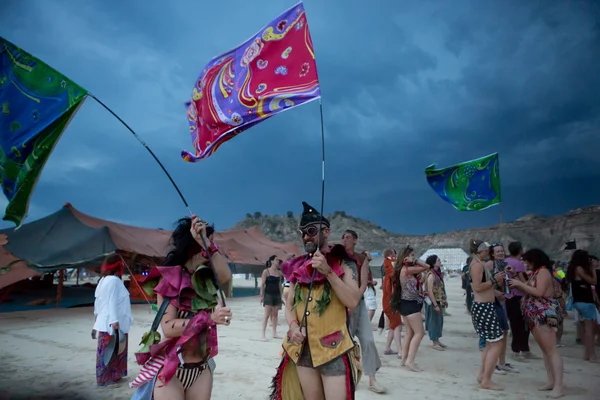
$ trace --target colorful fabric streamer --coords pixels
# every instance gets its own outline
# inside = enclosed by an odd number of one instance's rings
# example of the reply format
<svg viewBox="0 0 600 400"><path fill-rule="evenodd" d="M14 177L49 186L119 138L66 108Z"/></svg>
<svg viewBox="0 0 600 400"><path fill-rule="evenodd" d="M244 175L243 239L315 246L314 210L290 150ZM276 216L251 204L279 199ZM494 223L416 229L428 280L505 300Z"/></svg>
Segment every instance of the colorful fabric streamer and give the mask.
<svg viewBox="0 0 600 400"><path fill-rule="evenodd" d="M501 199L501 192L498 154L496 153L478 159L465 162L443 169L435 169L435 163L425 169L427 180L432 189L444 200L454 206L459 211L480 211L500 203Z"/></svg>
<svg viewBox="0 0 600 400"><path fill-rule="evenodd" d="M230 51L211 60L201 73L194 87L187 112L195 155L184 150L181 154L185 161L195 162L211 156L220 145L253 126L278 113L314 100L320 98L320 90L313 47L303 4L299 3L279 16L244 43Z"/></svg>
<svg viewBox="0 0 600 400"><path fill-rule="evenodd" d="M0 36L0 176L2 189L9 202L3 219L14 222L18 227L27 214L31 196L42 169L62 133L85 99L87 91L46 64Z"/></svg>

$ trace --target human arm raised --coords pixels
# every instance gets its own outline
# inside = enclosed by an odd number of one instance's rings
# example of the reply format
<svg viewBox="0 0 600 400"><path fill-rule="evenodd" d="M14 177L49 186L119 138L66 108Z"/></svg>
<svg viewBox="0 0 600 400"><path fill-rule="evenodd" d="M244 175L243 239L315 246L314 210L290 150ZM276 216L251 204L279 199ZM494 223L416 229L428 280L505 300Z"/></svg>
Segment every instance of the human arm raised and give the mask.
<svg viewBox="0 0 600 400"><path fill-rule="evenodd" d="M592 268L592 273L588 274L581 266L577 266L575 270L575 274L590 285L596 285L597 281L596 272L596 270Z"/></svg>
<svg viewBox="0 0 600 400"><path fill-rule="evenodd" d="M225 258L219 251L215 251L216 247L206 236L206 223L200 221L197 216L192 216L192 224L191 231L192 235L196 241L202 248L206 252L210 254L214 269L220 284L224 284L230 281L232 277L231 271Z"/></svg>

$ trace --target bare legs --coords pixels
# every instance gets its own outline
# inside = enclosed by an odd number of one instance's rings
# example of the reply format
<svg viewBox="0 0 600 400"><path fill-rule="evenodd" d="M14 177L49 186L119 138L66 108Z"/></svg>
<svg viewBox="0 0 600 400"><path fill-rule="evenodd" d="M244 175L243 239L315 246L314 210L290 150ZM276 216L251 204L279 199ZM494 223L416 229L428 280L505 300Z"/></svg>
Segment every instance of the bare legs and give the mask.
<svg viewBox="0 0 600 400"><path fill-rule="evenodd" d="M541 391L551 391L547 397L554 398L559 398L565 395L563 384L563 363L562 358L556 346L556 336L554 330L547 326L543 325L534 328L532 332L534 337L543 353L543 357L548 377L548 384L538 389Z"/></svg>
<svg viewBox="0 0 600 400"><path fill-rule="evenodd" d="M394 330L389 329L385 350L385 354L391 354L391 345L393 341L396 343L398 357L401 358L402 356L402 341L401 339L402 325L398 325Z"/></svg>
<svg viewBox="0 0 600 400"><path fill-rule="evenodd" d="M272 316L273 312L273 307L269 305L265 305L264 308L264 314L262 324L262 340L267 340L265 333L266 333L266 329L269 318Z"/></svg>
<svg viewBox="0 0 600 400"><path fill-rule="evenodd" d="M584 346L584 359L588 361L597 362L595 351L594 342L594 333L596 324L596 320L583 320L583 333L582 337Z"/></svg>
<svg viewBox="0 0 600 400"><path fill-rule="evenodd" d="M273 333L273 338L282 338L277 335L278 319L278 314L280 307L281 306L274 306L272 307L271 318ZM264 336L264 329L263 331L263 338Z"/></svg>
<svg viewBox="0 0 600 400"><path fill-rule="evenodd" d="M406 328L405 340L402 344L402 364L405 365L414 372L419 372L423 371L415 365L415 358L419 347L424 335L424 330L422 316L420 312L403 317Z"/></svg>
<svg viewBox="0 0 600 400"><path fill-rule="evenodd" d="M369 320L372 321L374 317L376 310L368 310L368 312Z"/></svg>
<svg viewBox="0 0 600 400"><path fill-rule="evenodd" d="M500 386L494 383L491 379L502 348L501 340L494 342L486 341L486 346L482 352L482 358L481 365L478 377L478 381L482 389L493 390L504 390Z"/></svg>
<svg viewBox="0 0 600 400"><path fill-rule="evenodd" d="M345 376L323 376L315 369L304 367L297 367L297 371L305 400L345 400L347 397L345 380Z"/></svg>
<svg viewBox="0 0 600 400"><path fill-rule="evenodd" d="M500 342L501 344L501 348L499 356L498 363L500 366L504 366L506 363L506 353L508 337L508 333L505 331L503 337Z"/></svg>
<svg viewBox="0 0 600 400"><path fill-rule="evenodd" d="M211 398L213 382L213 378L212 375L208 369L205 369L192 385L185 393L185 400L210 400Z"/></svg>

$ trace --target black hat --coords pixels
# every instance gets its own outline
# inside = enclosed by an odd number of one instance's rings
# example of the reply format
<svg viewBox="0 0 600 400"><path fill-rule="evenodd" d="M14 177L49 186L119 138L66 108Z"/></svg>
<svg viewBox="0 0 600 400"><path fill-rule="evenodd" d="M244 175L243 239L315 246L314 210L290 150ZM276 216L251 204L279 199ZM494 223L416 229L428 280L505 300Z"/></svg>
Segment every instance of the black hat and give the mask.
<svg viewBox="0 0 600 400"><path fill-rule="evenodd" d="M315 224L319 224L322 219L322 224L327 227L330 227L330 223L325 217L321 217L320 213L316 209L305 202L302 202L304 209L301 217L299 226L301 229L309 225Z"/></svg>

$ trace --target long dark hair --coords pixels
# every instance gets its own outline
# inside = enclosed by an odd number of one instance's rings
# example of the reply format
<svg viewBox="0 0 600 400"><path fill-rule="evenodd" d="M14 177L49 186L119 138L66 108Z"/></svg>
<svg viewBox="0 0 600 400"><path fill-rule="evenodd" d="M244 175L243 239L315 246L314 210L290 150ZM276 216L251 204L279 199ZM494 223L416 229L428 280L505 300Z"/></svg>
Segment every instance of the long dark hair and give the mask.
<svg viewBox="0 0 600 400"><path fill-rule="evenodd" d="M273 262L276 258L276 255L272 255L266 262L265 265L267 269L271 267Z"/></svg>
<svg viewBox="0 0 600 400"><path fill-rule="evenodd" d="M566 275L567 282L572 282L575 277L575 271L577 267L582 267L586 273L591 273L591 266L589 258L589 253L584 250L576 250L573 254L569 263Z"/></svg>
<svg viewBox="0 0 600 400"><path fill-rule="evenodd" d="M399 310L399 307L401 299L401 287L400 278L402 269L404 265L404 259L410 255L410 253L414 251L410 245L407 245L398 258L394 264L394 272L392 282L392 295L390 300L390 304L393 309Z"/></svg>
<svg viewBox="0 0 600 400"><path fill-rule="evenodd" d="M437 261L439 257L436 255L432 255L428 256L425 262L429 265L431 269L434 269L434 266Z"/></svg>
<svg viewBox="0 0 600 400"><path fill-rule="evenodd" d="M522 259L532 265L534 271L543 268L547 268L552 274L552 266L550 258L543 251L539 249L530 249L522 255Z"/></svg>
<svg viewBox="0 0 600 400"><path fill-rule="evenodd" d="M175 228L170 239L171 249L167 255L164 264L166 266L184 266L190 258L201 252L202 248L194 238L191 233L192 219L188 217L185 217L178 220L175 224ZM214 232L214 226L211 225L206 228L206 234L209 238Z"/></svg>

